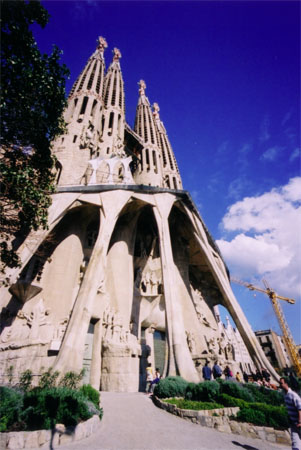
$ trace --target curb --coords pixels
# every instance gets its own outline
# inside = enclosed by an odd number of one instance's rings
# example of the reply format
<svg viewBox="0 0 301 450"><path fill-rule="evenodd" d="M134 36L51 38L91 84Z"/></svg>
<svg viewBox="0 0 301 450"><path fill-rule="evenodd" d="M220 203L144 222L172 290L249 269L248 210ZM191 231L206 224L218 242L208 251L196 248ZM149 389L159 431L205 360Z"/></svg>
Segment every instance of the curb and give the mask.
<svg viewBox="0 0 301 450"><path fill-rule="evenodd" d="M259 439L274 443L291 446L290 433L286 430L277 430L271 427L260 426L256 426L248 423L238 422L230 419L229 416L236 416L240 408L238 407L223 408L211 410L184 410L176 407L176 405L163 402L157 397L153 395L153 401L156 406L168 412L178 416L193 423L215 429L220 432L237 434L246 437Z"/></svg>
<svg viewBox="0 0 301 450"><path fill-rule="evenodd" d="M0 433L0 448L12 450L22 449L37 448L41 447L45 444L50 444L50 448L71 443L88 437L97 430L101 422L98 415L95 415L83 423L82 422L75 426L66 427L62 424L57 424L53 430L39 430L27 432L23 431L16 432Z"/></svg>

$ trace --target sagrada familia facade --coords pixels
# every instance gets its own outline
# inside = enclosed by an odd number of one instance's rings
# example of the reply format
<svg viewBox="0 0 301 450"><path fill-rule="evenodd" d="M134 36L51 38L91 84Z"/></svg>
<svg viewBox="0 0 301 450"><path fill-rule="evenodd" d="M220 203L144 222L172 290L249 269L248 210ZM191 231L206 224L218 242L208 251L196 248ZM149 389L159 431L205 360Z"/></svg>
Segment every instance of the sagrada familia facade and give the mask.
<svg viewBox="0 0 301 450"><path fill-rule="evenodd" d="M188 192L183 189L179 169L156 103L151 108L144 81L139 81L139 94L134 129L125 122L124 86L120 64L121 52L115 48L112 62L106 72L104 54L107 44L104 38L99 38L97 47L71 89L65 114L67 133L52 144L56 160L57 187L49 212L49 229L30 233L20 249L22 268L11 272L11 285L1 291L0 373L3 380L12 365L16 374L30 368L35 375L50 367L63 373L85 369L85 381L102 390L134 392L143 389L146 365L150 362L166 375L179 375L189 381L196 382L202 380L202 368L206 361L219 361L220 365L229 365L234 372L266 367L273 376L277 376L264 354L230 287L228 271L217 247L201 218ZM222 326L217 305L223 305L231 314L237 329Z"/></svg>

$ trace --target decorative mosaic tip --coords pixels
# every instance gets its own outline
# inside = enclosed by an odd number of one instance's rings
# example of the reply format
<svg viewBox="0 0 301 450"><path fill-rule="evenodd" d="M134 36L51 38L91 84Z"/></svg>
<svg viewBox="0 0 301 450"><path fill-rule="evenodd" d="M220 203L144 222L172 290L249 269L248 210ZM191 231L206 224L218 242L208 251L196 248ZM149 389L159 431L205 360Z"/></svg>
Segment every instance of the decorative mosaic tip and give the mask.
<svg viewBox="0 0 301 450"><path fill-rule="evenodd" d="M145 84L144 80L140 80L138 83L139 87L139 92L140 96L145 95L146 84Z"/></svg>
<svg viewBox="0 0 301 450"><path fill-rule="evenodd" d="M108 47L108 45L105 38L101 36L100 36L97 41L98 45L97 48L102 54L107 47Z"/></svg>
<svg viewBox="0 0 301 450"><path fill-rule="evenodd" d="M159 113L160 109L158 103L154 103L152 107L153 109L153 115L154 117L159 119Z"/></svg>
<svg viewBox="0 0 301 450"><path fill-rule="evenodd" d="M119 60L122 56L120 50L116 48L114 48L113 51L114 55L113 57L113 61L119 61Z"/></svg>

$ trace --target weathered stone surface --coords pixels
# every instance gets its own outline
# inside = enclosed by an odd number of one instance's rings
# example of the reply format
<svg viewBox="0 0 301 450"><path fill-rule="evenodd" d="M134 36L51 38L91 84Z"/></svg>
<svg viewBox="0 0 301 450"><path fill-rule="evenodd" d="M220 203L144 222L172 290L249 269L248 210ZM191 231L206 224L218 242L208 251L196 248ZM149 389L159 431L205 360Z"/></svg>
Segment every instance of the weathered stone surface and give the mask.
<svg viewBox="0 0 301 450"><path fill-rule="evenodd" d="M37 448L39 445L39 437L40 431L35 431L31 432L24 432L24 447L27 448Z"/></svg>
<svg viewBox="0 0 301 450"><path fill-rule="evenodd" d="M8 432L8 437L7 448L10 450L15 450L24 448L24 433L22 432L10 432L9 434Z"/></svg>

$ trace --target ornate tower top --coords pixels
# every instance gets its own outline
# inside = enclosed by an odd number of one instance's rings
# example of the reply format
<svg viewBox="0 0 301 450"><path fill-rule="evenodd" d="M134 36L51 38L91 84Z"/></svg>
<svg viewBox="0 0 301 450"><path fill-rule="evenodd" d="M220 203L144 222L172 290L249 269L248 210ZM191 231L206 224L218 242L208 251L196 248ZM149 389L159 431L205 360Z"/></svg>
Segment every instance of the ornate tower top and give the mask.
<svg viewBox="0 0 301 450"><path fill-rule="evenodd" d="M160 119L160 115L159 114L160 108L158 104L159 103L154 103L153 106L153 115L156 120L159 119Z"/></svg>
<svg viewBox="0 0 301 450"><path fill-rule="evenodd" d="M117 61L117 63L122 56L120 50L116 48L114 48L113 51L114 55L113 57L113 61Z"/></svg>
<svg viewBox="0 0 301 450"><path fill-rule="evenodd" d="M98 49L100 53L103 54L105 49L109 46L108 45L106 41L106 39L101 36L100 35L97 41L98 42L97 51Z"/></svg>
<svg viewBox="0 0 301 450"><path fill-rule="evenodd" d="M139 90L139 94L140 96L145 95L146 84L145 84L144 80L141 80L138 82L139 88L140 86Z"/></svg>

